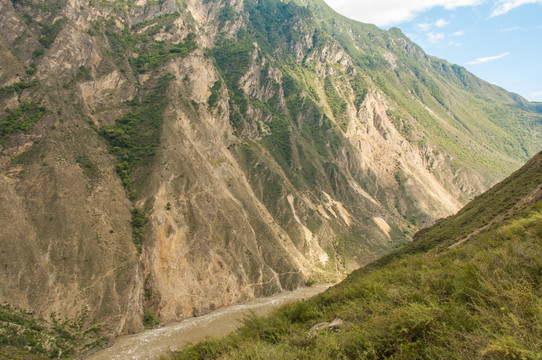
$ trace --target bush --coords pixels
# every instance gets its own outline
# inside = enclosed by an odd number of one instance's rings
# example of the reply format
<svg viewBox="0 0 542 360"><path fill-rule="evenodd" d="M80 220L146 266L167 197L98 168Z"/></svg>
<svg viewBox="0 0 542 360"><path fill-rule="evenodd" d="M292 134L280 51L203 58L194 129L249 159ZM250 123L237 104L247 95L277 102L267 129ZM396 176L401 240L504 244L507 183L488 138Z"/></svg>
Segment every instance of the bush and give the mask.
<svg viewBox="0 0 542 360"><path fill-rule="evenodd" d="M64 24L68 19L62 18L52 23L54 24L49 24L43 25L40 31L40 36L38 40L46 49L53 43L60 32Z"/></svg>
<svg viewBox="0 0 542 360"><path fill-rule="evenodd" d="M283 118L277 117L273 117L272 121L268 123L271 133L270 135L264 137L263 141L270 150L273 155L279 163L291 164L292 154L292 147L290 137L291 136L288 124Z"/></svg>
<svg viewBox="0 0 542 360"><path fill-rule="evenodd" d="M132 229L132 235L134 244L139 253L141 252L143 243L144 243L146 226L149 220L145 212L140 208L135 207L132 211L131 223Z"/></svg>
<svg viewBox="0 0 542 360"><path fill-rule="evenodd" d="M173 44L154 40L154 36L163 29L166 30L172 26L179 14L175 13L152 19L135 25L131 29L125 28L120 34L112 22L108 22L101 24L97 22L93 24L96 32L100 31L100 27L106 26L105 33L109 40L123 58L125 53L133 52L138 55L128 59L134 73L144 73L157 68L171 59L179 56L183 57L187 55L197 48L194 33L189 33L183 43ZM143 32L138 31L146 26L148 28Z"/></svg>
<svg viewBox="0 0 542 360"><path fill-rule="evenodd" d="M45 107L39 106L36 104L24 100L17 109L6 109L7 119L0 123L0 140L12 135L20 133L25 133L31 130L36 123L42 118L46 111Z"/></svg>
<svg viewBox="0 0 542 360"><path fill-rule="evenodd" d="M327 99L328 103L335 117L339 118L344 116L346 112L347 108L347 103L343 98L337 91L330 76L325 78L324 89Z"/></svg>
<svg viewBox="0 0 542 360"><path fill-rule="evenodd" d="M34 80L29 82L25 81L22 81L0 88L0 97L2 97L10 95L13 93L21 94L24 90L32 87L36 85L37 85L38 81Z"/></svg>
<svg viewBox="0 0 542 360"><path fill-rule="evenodd" d="M147 161L154 156L155 152L160 140L163 120L163 113L167 105L167 88L172 78L172 75L165 75L160 79L150 95L141 102L133 101L128 104L134 109L122 117L116 120L114 125L104 127L99 130L99 134L108 142L110 151L118 160L116 170L120 177L124 186L129 192L133 193L131 175L134 168L141 166Z"/></svg>
<svg viewBox="0 0 542 360"><path fill-rule="evenodd" d="M211 95L209 96L208 103L210 107L212 107L217 103L220 98L220 91L221 85L222 85L220 80L217 80L213 85L211 89Z"/></svg>
<svg viewBox="0 0 542 360"><path fill-rule="evenodd" d="M143 316L143 325L146 327L151 327L155 326L159 323L156 315L149 307L145 312Z"/></svg>

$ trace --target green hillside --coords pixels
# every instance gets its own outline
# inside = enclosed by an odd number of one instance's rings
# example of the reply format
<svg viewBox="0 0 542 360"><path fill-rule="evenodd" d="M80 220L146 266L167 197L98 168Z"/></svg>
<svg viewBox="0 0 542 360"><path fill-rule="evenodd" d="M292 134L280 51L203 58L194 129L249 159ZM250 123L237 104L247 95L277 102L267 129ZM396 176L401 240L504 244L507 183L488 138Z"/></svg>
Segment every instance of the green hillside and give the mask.
<svg viewBox="0 0 542 360"><path fill-rule="evenodd" d="M182 352L172 355L174 359L413 359L540 359L542 355L542 257L542 153L539 153L522 168L486 193L476 198L459 213L418 234L412 244L349 276L346 280L313 299L281 308L268 318L249 318L237 333L220 340L210 339ZM321 322L330 322L338 317L345 322L333 330ZM449 247L469 234L473 234L465 242Z"/></svg>

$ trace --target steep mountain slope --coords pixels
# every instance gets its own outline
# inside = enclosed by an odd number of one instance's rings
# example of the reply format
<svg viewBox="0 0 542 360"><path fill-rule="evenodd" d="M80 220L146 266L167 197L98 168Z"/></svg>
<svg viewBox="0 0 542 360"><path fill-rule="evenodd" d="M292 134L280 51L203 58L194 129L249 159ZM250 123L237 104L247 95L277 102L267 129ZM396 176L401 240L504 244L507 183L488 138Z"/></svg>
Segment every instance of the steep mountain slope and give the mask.
<svg viewBox="0 0 542 360"><path fill-rule="evenodd" d="M268 318L249 318L237 333L221 340L210 339L172 357L176 359L228 359L247 358L270 359L380 359L384 358L405 359L449 358L460 359L537 359L542 353L540 322L542 318L542 261L539 255L542 249L542 152L508 178L471 202L457 214L419 233L411 244L352 274L341 283L309 301L283 307Z"/></svg>
<svg viewBox="0 0 542 360"><path fill-rule="evenodd" d="M123 333L208 311L221 306L314 281L335 281L349 272L410 241L416 229L457 211L461 205L519 166L541 148L542 115L536 105L478 79L461 68L428 56L395 28L389 32L342 18L319 1L295 2L241 0L66 1L0 0L0 106L8 111L0 113L0 280L0 299L50 319L53 312L63 320L76 320L82 329L97 328L107 335Z"/></svg>

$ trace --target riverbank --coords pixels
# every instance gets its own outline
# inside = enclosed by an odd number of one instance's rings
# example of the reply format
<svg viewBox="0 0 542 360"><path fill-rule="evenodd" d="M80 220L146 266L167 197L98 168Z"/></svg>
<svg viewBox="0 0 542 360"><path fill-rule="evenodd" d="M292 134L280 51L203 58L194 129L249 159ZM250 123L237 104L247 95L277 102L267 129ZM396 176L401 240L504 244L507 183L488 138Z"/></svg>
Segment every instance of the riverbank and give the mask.
<svg viewBox="0 0 542 360"><path fill-rule="evenodd" d="M152 329L136 334L118 337L112 347L101 350L88 358L90 360L131 360L156 359L162 354L180 349L188 343L196 343L208 337L217 337L224 336L236 330L242 323L243 318L252 312L261 316L265 315L284 304L309 298L326 290L331 285L327 284L321 284L285 292L270 297L254 299L244 304L234 305L222 308L202 316L186 319L180 322L172 323L160 328Z"/></svg>

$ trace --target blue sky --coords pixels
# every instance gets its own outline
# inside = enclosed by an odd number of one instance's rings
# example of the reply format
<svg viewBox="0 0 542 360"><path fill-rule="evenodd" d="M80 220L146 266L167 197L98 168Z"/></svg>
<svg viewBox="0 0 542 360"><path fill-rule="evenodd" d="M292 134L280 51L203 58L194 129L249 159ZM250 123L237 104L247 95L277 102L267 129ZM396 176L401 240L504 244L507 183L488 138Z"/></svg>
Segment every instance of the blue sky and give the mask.
<svg viewBox="0 0 542 360"><path fill-rule="evenodd" d="M464 67L477 76L489 82L521 95L530 101L542 101L542 0L357 0L325 0L333 9L346 16L363 22L375 24L385 29L395 26L399 27L408 37L423 48L426 53L442 58Z"/></svg>

